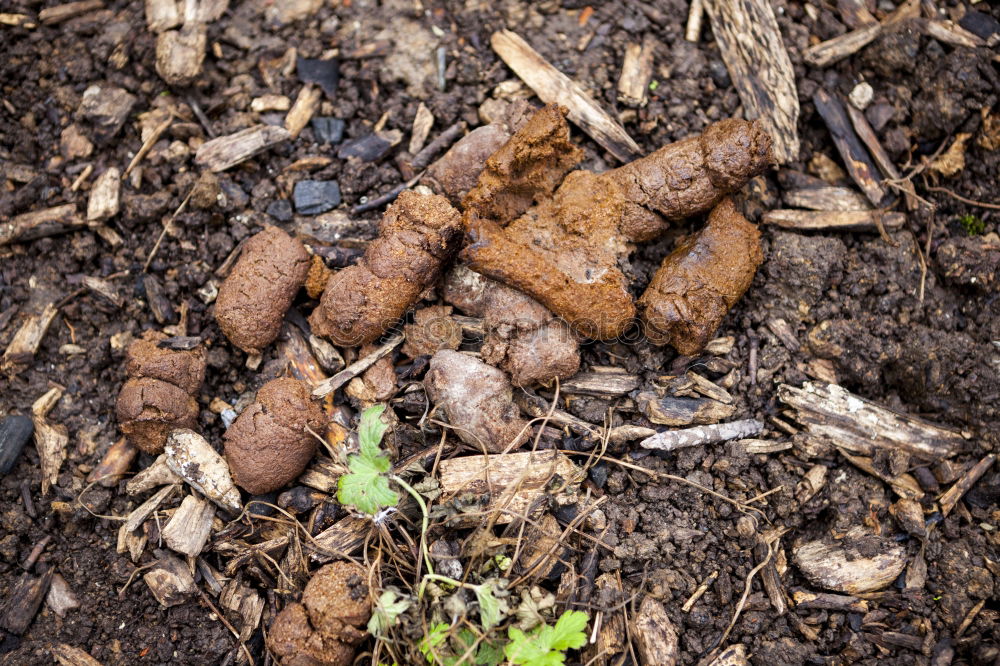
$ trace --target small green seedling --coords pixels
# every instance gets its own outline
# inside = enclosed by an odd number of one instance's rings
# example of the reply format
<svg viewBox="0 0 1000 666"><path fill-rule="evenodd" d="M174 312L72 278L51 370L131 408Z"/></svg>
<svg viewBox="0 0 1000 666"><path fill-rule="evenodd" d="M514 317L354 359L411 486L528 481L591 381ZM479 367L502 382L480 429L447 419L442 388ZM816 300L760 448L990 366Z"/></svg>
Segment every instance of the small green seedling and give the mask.
<svg viewBox="0 0 1000 666"><path fill-rule="evenodd" d="M965 214L959 218L959 223L968 236L976 236L985 232L985 222L978 217L972 214Z"/></svg>
<svg viewBox="0 0 1000 666"><path fill-rule="evenodd" d="M477 636L470 630L464 627L452 634L449 642L450 625L446 623L434 624L417 646L431 666L458 666L462 664L474 664L478 666L499 666L503 661L503 653L499 646L486 640L479 641L477 646Z"/></svg>
<svg viewBox="0 0 1000 666"><path fill-rule="evenodd" d="M565 611L553 627L545 624L536 627L527 634L516 627L509 627L508 634L510 641L503 651L510 662L522 666L559 666L565 663L565 651L569 649L578 649L586 643L587 638L585 632L589 615L580 611Z"/></svg>
<svg viewBox="0 0 1000 666"><path fill-rule="evenodd" d="M386 508L398 506L400 495L389 487L391 461L379 445L388 427L379 419L386 406L376 405L365 410L362 414L359 429L359 453L346 457L350 473L342 475L338 481L337 499L342 505L351 506L363 513L374 515Z"/></svg>

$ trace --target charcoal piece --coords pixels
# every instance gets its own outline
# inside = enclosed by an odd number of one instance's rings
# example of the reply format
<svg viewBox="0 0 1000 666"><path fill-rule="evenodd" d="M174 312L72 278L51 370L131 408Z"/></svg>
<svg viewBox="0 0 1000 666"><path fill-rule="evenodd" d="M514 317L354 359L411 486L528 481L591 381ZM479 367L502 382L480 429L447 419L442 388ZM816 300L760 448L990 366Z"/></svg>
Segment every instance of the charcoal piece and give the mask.
<svg viewBox="0 0 1000 666"><path fill-rule="evenodd" d="M993 35L1000 33L1000 21L985 13L973 10L967 12L958 22L961 27L981 38L988 41Z"/></svg>
<svg viewBox="0 0 1000 666"><path fill-rule="evenodd" d="M266 210L267 214L274 218L280 222L287 222L291 220L293 216L292 204L287 199L279 199L269 204ZM338 202L339 200L339 189L338 191Z"/></svg>
<svg viewBox="0 0 1000 666"><path fill-rule="evenodd" d="M0 422L0 476L6 475L13 467L26 442L31 438L34 428L30 418L23 415L9 415Z"/></svg>
<svg viewBox="0 0 1000 666"><path fill-rule="evenodd" d="M311 123L315 136L318 141L331 144L337 144L342 141L345 127L345 121L341 119L330 117L314 117L311 121Z"/></svg>
<svg viewBox="0 0 1000 666"><path fill-rule="evenodd" d="M22 634L29 627L48 591L54 571L50 570L39 578L26 573L13 585L7 598L0 610L0 628L18 635Z"/></svg>
<svg viewBox="0 0 1000 666"><path fill-rule="evenodd" d="M376 134L370 134L350 140L343 143L337 153L338 158L345 159L355 157L364 162L370 162L378 160L388 153L392 146L391 142Z"/></svg>
<svg viewBox="0 0 1000 666"><path fill-rule="evenodd" d="M296 211L304 215L317 215L331 210L341 204L341 195L338 181L319 181L305 180L297 183L292 194Z"/></svg>
<svg viewBox="0 0 1000 666"><path fill-rule="evenodd" d="M335 59L324 60L318 59L309 59L298 57L296 68L298 78L304 83L314 83L320 86L329 98L333 99L339 80L339 62Z"/></svg>

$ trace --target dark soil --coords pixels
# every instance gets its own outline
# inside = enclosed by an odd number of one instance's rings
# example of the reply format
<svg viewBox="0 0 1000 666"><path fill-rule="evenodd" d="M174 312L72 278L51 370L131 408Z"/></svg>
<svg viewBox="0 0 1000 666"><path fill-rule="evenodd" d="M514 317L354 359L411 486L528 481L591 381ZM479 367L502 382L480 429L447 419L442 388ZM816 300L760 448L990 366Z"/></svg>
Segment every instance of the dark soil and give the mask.
<svg viewBox="0 0 1000 666"><path fill-rule="evenodd" d="M69 451L56 485L43 497L38 454L30 444L0 484L0 600L6 597L35 543L52 538L33 571L58 570L81 603L63 619L44 606L24 636L3 634L0 664L49 664L54 642L80 647L104 664L231 664L241 652L232 634L199 598L166 610L155 601L135 568L154 559L149 549L138 564L115 552L119 523L92 514L124 516L141 501L118 488L91 487L77 505L87 474L119 436L113 403L124 378L124 343L147 329L176 324L182 303L188 307L187 334L206 339L210 369L200 397L202 433L218 445L224 426L208 405L215 396L232 403L267 380L274 349L266 350L261 373L252 372L216 327L204 288L240 241L269 223L293 232L315 222L306 216L282 222L265 212L301 179L338 180L347 210L408 180L398 161L421 101L436 117L430 139L459 119L478 126L477 108L501 82L516 80L488 46L492 31L512 28L622 120L644 152L698 131L742 108L707 25L698 45L683 40L687 1L593 3L593 15L581 24L582 2L426 2L357 0L327 3L308 18L282 27L273 15L280 2L238 1L210 27L204 72L190 89L170 90L154 70L155 38L146 28L142 3L111 0L101 9L50 27L0 27L0 219L72 201L85 211L89 184L74 192L70 186L88 162L98 174L111 165L124 169L141 144L138 115L160 105L199 106L217 136L249 126L249 100L269 92L295 97L301 83L274 63L291 46L312 59L335 47L344 55L376 40L388 40L387 52L374 58L341 58L339 87L316 114L346 119L346 138L366 135L382 117L406 138L390 155L372 164L342 160L307 127L298 138L222 174L218 201L179 214L149 267L174 312L158 321L141 271L163 227L198 177L191 148L208 136L193 114L180 118L143 162L140 187L122 184L122 212L109 222L125 241L115 248L88 229L0 248L0 347L6 347L24 318L68 296L31 364L0 378L0 415L26 413L54 381L67 390L48 419L69 429ZM1000 154L976 141L985 109L998 113L997 52L950 46L913 32L890 35L826 70L807 67L800 56L814 35L824 40L848 30L830 4L777 1L773 3L795 69L801 105L801 161L787 167L806 173L821 155L840 160L810 99L818 85L846 95L862 79L873 85L879 138L899 166L915 166L959 132L971 132L963 171L950 180L915 180L918 193L935 207L911 213L890 244L874 233L801 234L764 228L766 262L717 335L735 336L729 367L738 368L737 417L770 421L783 410L774 390L781 383L799 385L824 368L849 390L889 407L968 432L971 450L956 461L963 467L999 449L1000 434L1000 218L994 210L968 205L926 185L943 186L968 199L997 203ZM837 611L773 610L758 578L728 641L745 643L755 664L925 663L951 645L957 664L992 664L1000 660L1000 585L993 574L1000 559L1000 469L994 468L932 533L926 545L927 583L918 590L890 589L879 596L866 616ZM749 571L760 559L731 505L688 486L664 482L611 465L605 482L594 485L609 526L597 555L597 572L620 572L627 595L651 593L665 604L681 638L682 664L694 664L727 627ZM888 514L890 487L835 455L810 460L796 449L750 456L722 443L661 458L615 449L608 455L681 476L742 500L781 486L761 503L769 519L790 529L781 544L864 523L904 542L910 556L921 549ZM619 365L650 380L697 363L639 341L587 345L584 365ZM650 35L658 42L650 104L637 112L618 108L615 94L625 45ZM103 139L76 113L84 90L94 84L122 87L139 99L119 134ZM680 235L703 224L695 219L632 255L637 295ZM786 176L772 171L742 197L750 216L780 204ZM90 157L62 157L59 136L74 122L96 144ZM795 486L816 462L829 467L826 486L804 505L796 499ZM237 576L266 592L265 626L276 610L275 581L252 565ZM125 298L120 308L81 287L84 275L108 278ZM346 237L373 238L380 210L358 214ZM570 406L580 417L600 422L611 402L585 398ZM592 170L616 162L574 128ZM787 321L801 345L792 351L766 325L776 317ZM410 428L401 453L436 444L439 435ZM886 631L919 636L922 651L872 639ZM720 576L687 614L679 607L714 570ZM311 173L287 167L308 155L330 159ZM13 0L2 11L37 15L42 3ZM791 562L781 578L786 589L809 585ZM438 90L434 49L447 51L444 90ZM263 663L263 637L259 629L247 644L257 663ZM986 604L960 637L956 633L971 607ZM984 223L972 237L959 220L969 214ZM616 423L647 423L632 412L616 412ZM974 7L1000 18L1000 8L982 1ZM284 113L263 113L262 121L281 124ZM920 248L930 248L925 274L921 271ZM133 472L153 461L141 453ZM217 567L221 554L204 554ZM882 14L895 3L879 0Z"/></svg>

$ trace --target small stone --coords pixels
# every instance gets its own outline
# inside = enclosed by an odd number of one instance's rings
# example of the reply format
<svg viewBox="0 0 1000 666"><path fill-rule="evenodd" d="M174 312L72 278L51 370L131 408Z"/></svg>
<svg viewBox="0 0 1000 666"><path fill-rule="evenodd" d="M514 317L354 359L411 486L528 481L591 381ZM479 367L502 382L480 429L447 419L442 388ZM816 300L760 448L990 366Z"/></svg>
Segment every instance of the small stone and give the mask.
<svg viewBox="0 0 1000 666"><path fill-rule="evenodd" d="M266 210L267 214L273 217L280 222L287 222L291 220L293 216L293 211L291 203L286 199L278 199L269 204Z"/></svg>
<svg viewBox="0 0 1000 666"><path fill-rule="evenodd" d="M261 113L271 111L287 111L291 105L290 99L285 95L267 94L260 97L253 99L251 103L251 110L257 113Z"/></svg>
<svg viewBox="0 0 1000 666"><path fill-rule="evenodd" d="M91 190L88 202L87 217L88 221L104 221L119 213L120 201L120 170L116 167L108 167L97 179Z"/></svg>
<svg viewBox="0 0 1000 666"><path fill-rule="evenodd" d="M179 30L172 30L161 33L157 38L156 49L156 70L167 83L173 85L189 85L201 74L207 42L206 25L196 24L186 25Z"/></svg>
<svg viewBox="0 0 1000 666"><path fill-rule="evenodd" d="M345 121L341 119L330 117L315 117L310 121L317 140L323 142L330 144L339 144L342 140L345 127Z"/></svg>
<svg viewBox="0 0 1000 666"><path fill-rule="evenodd" d="M337 154L338 158L345 159L355 157L364 162L371 162L382 158L392 147L392 143L378 134L373 133L346 141L341 146Z"/></svg>
<svg viewBox="0 0 1000 666"><path fill-rule="evenodd" d="M93 151L93 144L82 132L78 124L72 124L61 132L60 139L60 152L65 159L71 161L77 159L88 157Z"/></svg>
<svg viewBox="0 0 1000 666"><path fill-rule="evenodd" d="M6 475L13 467L26 442L31 438L34 430L33 423L29 417L22 415L9 415L0 422L0 476Z"/></svg>
<svg viewBox="0 0 1000 666"><path fill-rule="evenodd" d="M320 181L304 180L296 183L293 193L293 198L296 211L304 215L315 215L327 212L338 206L341 202L341 195L338 181Z"/></svg>
<svg viewBox="0 0 1000 666"><path fill-rule="evenodd" d="M849 95L849 99L852 105L856 108L863 111L870 105L874 97L874 91L871 85L866 82L862 82L855 86Z"/></svg>
<svg viewBox="0 0 1000 666"><path fill-rule="evenodd" d="M314 83L320 86L329 98L333 99L339 80L339 62L335 59L324 60L320 59L310 59L298 57L296 67L297 77L304 83Z"/></svg>
<svg viewBox="0 0 1000 666"><path fill-rule="evenodd" d="M217 175L209 171L204 171L192 189L190 202L193 207L198 209L207 210L212 208L218 203L221 192L221 188L219 179Z"/></svg>
<svg viewBox="0 0 1000 666"><path fill-rule="evenodd" d="M135 97L122 88L114 87L103 87L95 85L89 87L84 91L77 114L94 125L96 130L95 135L96 142L100 144L108 141L118 133L136 101Z"/></svg>

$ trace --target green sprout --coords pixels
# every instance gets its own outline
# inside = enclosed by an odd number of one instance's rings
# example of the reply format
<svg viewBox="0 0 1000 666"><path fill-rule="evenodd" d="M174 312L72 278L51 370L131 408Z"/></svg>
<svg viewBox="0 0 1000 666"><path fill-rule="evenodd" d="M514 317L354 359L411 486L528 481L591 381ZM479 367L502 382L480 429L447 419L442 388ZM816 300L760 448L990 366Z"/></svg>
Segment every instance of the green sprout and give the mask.
<svg viewBox="0 0 1000 666"><path fill-rule="evenodd" d="M968 236L976 236L985 232L985 222L978 217L972 214L965 214L958 219L959 223Z"/></svg>
<svg viewBox="0 0 1000 666"><path fill-rule="evenodd" d="M504 650L505 655L510 662L522 666L559 666L565 663L565 651L569 649L577 649L583 646L587 639L585 632L589 617L586 613L579 611L565 611L553 627L543 623L527 633L515 627L510 627L508 633L510 640Z"/></svg>

